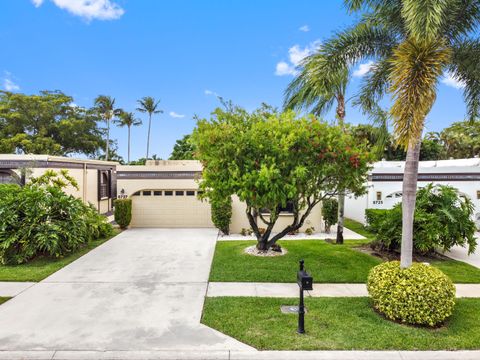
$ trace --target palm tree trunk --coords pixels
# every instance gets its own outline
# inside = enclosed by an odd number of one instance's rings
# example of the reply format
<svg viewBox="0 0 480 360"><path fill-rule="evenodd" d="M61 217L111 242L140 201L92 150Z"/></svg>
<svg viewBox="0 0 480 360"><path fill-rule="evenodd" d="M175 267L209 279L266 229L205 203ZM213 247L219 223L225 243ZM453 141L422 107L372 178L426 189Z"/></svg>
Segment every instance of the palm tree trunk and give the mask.
<svg viewBox="0 0 480 360"><path fill-rule="evenodd" d="M336 244L343 244L344 242L343 232L344 222L345 193L344 191L340 191L338 198L338 214L337 227ZM345 102L344 95L340 93L337 96L337 106L336 113L339 126L345 131L344 124L344 119L346 114L345 107Z"/></svg>
<svg viewBox="0 0 480 360"><path fill-rule="evenodd" d="M149 124L148 128L147 143L147 147L146 160L148 160L149 156L149 145L150 139L151 123L151 114L149 114Z"/></svg>
<svg viewBox="0 0 480 360"><path fill-rule="evenodd" d="M106 156L105 158L107 162L109 158L109 138L110 124L110 120L111 119L107 118L107 133L106 150Z"/></svg>
<svg viewBox="0 0 480 360"><path fill-rule="evenodd" d="M401 254L401 260L400 264L401 268L409 268L412 264L413 242L413 225L416 200L417 184L419 161L420 149L421 143L420 139L416 139L408 145L403 179L402 200L402 231Z"/></svg>
<svg viewBox="0 0 480 360"><path fill-rule="evenodd" d="M130 132L131 128L132 127L128 126L128 154L127 158L128 158L127 164L130 164Z"/></svg>

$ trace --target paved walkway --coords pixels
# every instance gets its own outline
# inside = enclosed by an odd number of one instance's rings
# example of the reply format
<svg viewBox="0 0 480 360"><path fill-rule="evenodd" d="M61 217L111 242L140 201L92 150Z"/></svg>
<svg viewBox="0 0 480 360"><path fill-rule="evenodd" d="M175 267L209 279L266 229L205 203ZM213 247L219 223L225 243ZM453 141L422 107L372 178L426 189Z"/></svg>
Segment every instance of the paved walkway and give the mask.
<svg viewBox="0 0 480 360"><path fill-rule="evenodd" d="M98 351L113 350L117 351L162 350L248 350L252 348L199 323L217 235L217 231L212 229L132 229L122 233L41 282L30 287L0 306L0 350L67 350ZM42 352L34 352L39 355L49 357Z"/></svg>
<svg viewBox="0 0 480 360"><path fill-rule="evenodd" d="M330 233L318 232L311 235L306 235L305 233L301 233L294 235L287 235L281 240L304 240L327 239L336 239L336 226L332 226ZM244 236L240 234L232 234L228 235L223 235L219 236L218 240L221 241L250 240L256 240L255 236ZM361 240L366 238L363 236L347 228L344 228L344 239L353 240Z"/></svg>
<svg viewBox="0 0 480 360"><path fill-rule="evenodd" d="M478 268L480 268L480 233L476 232L476 237L479 241L479 245L474 253L469 255L467 248L462 247L458 246L454 246L450 251L445 254L449 257L457 260L465 262Z"/></svg>
<svg viewBox="0 0 480 360"><path fill-rule="evenodd" d="M0 297L12 297L16 296L27 289L36 284L35 282L0 282Z"/></svg>
<svg viewBox="0 0 480 360"><path fill-rule="evenodd" d="M295 283L263 283L227 282L210 282L208 288L207 297L236 296L245 297L299 297L299 286ZM314 284L312 291L307 291L305 296L314 297L362 297L369 296L365 284L338 284L326 283L324 284ZM456 284L456 297L480 297L480 284Z"/></svg>

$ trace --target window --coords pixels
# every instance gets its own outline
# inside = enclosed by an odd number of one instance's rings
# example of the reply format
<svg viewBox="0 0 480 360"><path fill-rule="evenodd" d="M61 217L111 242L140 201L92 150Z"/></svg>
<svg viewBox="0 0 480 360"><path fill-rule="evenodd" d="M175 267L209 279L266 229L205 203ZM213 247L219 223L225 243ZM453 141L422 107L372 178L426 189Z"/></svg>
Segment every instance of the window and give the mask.
<svg viewBox="0 0 480 360"><path fill-rule="evenodd" d="M292 201L288 201L286 204L286 206L280 208L280 214L293 214L294 210L294 205ZM271 210L267 209L261 209L261 213L264 214L269 214Z"/></svg>
<svg viewBox="0 0 480 360"><path fill-rule="evenodd" d="M154 191L153 194L155 196L161 196L162 195L162 191Z"/></svg>
<svg viewBox="0 0 480 360"><path fill-rule="evenodd" d="M175 191L175 195L178 196L184 196L184 191Z"/></svg>
<svg viewBox="0 0 480 360"><path fill-rule="evenodd" d="M164 194L166 196L173 196L173 191L165 191Z"/></svg>
<svg viewBox="0 0 480 360"><path fill-rule="evenodd" d="M376 199L377 201L381 201L382 199L382 193L381 191L377 191L376 194Z"/></svg>
<svg viewBox="0 0 480 360"><path fill-rule="evenodd" d="M143 191L143 196L151 196L152 192L153 191L147 190L149 191Z"/></svg>
<svg viewBox="0 0 480 360"><path fill-rule="evenodd" d="M110 196L110 172L108 171L103 170L99 170L98 175L98 200L111 197Z"/></svg>
<svg viewBox="0 0 480 360"><path fill-rule="evenodd" d="M203 194L205 192L201 191L197 191L197 195L199 196Z"/></svg>
<svg viewBox="0 0 480 360"><path fill-rule="evenodd" d="M140 191L138 191L136 192L131 196L139 196L140 195Z"/></svg>
<svg viewBox="0 0 480 360"><path fill-rule="evenodd" d="M194 196L195 195L195 191L189 190L187 190L186 193L187 196Z"/></svg>

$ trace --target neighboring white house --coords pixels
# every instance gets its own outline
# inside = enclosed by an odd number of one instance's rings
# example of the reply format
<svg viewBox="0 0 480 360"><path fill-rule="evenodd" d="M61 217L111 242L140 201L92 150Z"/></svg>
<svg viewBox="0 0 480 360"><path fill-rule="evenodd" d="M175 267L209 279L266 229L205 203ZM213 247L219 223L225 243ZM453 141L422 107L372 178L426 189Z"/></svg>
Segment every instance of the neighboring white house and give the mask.
<svg viewBox="0 0 480 360"><path fill-rule="evenodd" d="M388 209L402 200L402 184L405 162L401 161L382 161L374 164L368 178L368 192L366 195L356 198L352 196L347 196L345 202L345 216L351 218L360 222L365 223L365 209ZM443 160L435 161L421 161L419 167L418 188L424 187L427 183L443 184L452 186L456 188L463 194L469 197L472 201L475 207L475 219L478 225L480 221L480 158L473 158L471 159Z"/></svg>

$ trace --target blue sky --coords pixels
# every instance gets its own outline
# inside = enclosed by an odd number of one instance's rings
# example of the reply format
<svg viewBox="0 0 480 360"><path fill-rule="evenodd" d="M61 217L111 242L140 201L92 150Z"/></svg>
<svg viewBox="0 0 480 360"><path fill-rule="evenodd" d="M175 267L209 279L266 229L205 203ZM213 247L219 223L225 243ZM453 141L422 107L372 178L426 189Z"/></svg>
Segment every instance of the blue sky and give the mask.
<svg viewBox="0 0 480 360"><path fill-rule="evenodd" d="M184 0L166 1L143 0L1 0L0 5L0 41L2 45L2 55L0 59L0 88L32 94L42 90L61 90L73 97L78 105L90 107L98 94L112 95L123 110L134 111L136 100L147 95L160 99L164 113L153 119L151 153L167 159L176 140L191 131L195 125L193 114L205 117L219 104L215 93L250 110L264 102L281 107L284 90L293 77L294 65L317 44L353 22L355 18L347 15L341 1L287 0L229 0ZM440 91L436 103L427 120L427 130L434 131L465 118L465 107L462 100L460 84L447 78L439 85ZM132 159L144 156L146 149L146 116L138 114L144 121L144 126L132 129ZM113 128L112 137L118 140L119 154L126 158L126 129ZM368 64L356 66L348 94L353 95ZM354 123L369 122L357 110L347 108L347 121ZM332 121L334 115L328 114L325 118Z"/></svg>

